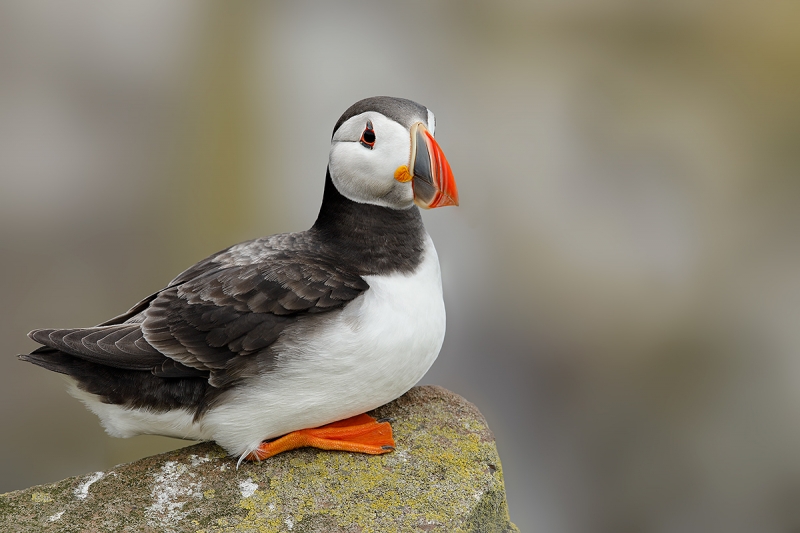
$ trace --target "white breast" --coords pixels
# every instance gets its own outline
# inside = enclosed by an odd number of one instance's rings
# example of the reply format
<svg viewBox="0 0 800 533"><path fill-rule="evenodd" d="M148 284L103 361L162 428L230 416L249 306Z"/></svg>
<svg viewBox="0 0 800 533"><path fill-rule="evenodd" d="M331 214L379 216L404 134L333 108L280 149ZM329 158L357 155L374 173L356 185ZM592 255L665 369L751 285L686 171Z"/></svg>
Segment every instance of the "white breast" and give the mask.
<svg viewBox="0 0 800 533"><path fill-rule="evenodd" d="M150 433L200 440L215 440L232 454L245 454L257 448L261 441L299 429L318 426L368 411L399 397L414 385L430 367L439 353L445 335L445 315L438 258L431 239L426 236L424 259L414 273L385 276L365 276L370 288L340 312L325 316L311 316L286 331L276 344L277 367L249 380L225 395L218 404L195 423L187 410L155 413L102 403L82 391L73 390L102 420L103 424L112 435L121 436Z"/></svg>

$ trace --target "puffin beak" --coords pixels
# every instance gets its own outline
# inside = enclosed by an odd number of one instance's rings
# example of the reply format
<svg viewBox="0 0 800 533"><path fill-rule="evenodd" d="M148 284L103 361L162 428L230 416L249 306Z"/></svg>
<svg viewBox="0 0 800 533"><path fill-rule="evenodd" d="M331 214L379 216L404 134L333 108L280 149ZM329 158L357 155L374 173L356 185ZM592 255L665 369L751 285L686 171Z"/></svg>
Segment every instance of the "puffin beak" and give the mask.
<svg viewBox="0 0 800 533"><path fill-rule="evenodd" d="M423 124L419 122L413 125L411 129L411 150L410 163L407 168L403 166L397 169L395 176L398 181L412 181L414 200L419 207L428 209L450 205L459 206L458 194L451 168L440 147L434 138Z"/></svg>

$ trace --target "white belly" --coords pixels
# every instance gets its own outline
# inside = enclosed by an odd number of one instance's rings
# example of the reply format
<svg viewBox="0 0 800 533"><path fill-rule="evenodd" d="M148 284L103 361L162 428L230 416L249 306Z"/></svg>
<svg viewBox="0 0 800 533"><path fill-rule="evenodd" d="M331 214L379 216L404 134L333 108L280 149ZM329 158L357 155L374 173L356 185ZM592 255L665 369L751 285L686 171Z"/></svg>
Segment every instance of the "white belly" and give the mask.
<svg viewBox="0 0 800 533"><path fill-rule="evenodd" d="M77 393L102 420L110 434L120 436L150 433L202 440L215 440L232 454L245 454L257 448L261 441L299 429L318 426L370 410L397 398L413 386L428 370L439 353L445 334L445 316L438 259L433 243L428 236L422 263L412 275L368 276L364 278L371 287L339 313L332 313L330 317L313 316L286 331L274 348L278 355L276 368L250 380L228 393L195 424L187 411L154 413L90 401L85 393Z"/></svg>

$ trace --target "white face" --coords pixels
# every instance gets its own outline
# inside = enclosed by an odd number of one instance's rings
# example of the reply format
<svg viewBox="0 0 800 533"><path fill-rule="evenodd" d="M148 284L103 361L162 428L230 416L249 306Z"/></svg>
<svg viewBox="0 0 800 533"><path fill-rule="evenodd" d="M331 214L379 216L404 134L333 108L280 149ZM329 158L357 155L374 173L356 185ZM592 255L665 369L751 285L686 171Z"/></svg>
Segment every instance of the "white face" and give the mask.
<svg viewBox="0 0 800 533"><path fill-rule="evenodd" d="M407 209L413 205L413 192L411 182L401 183L395 179L395 172L400 166L409 164L411 148L410 132L405 127L377 112L369 111L353 117L342 124L333 137L329 159L329 168L333 183L342 195L355 202L373 204L398 209ZM374 145L370 148L360 142L369 121L374 131Z"/></svg>

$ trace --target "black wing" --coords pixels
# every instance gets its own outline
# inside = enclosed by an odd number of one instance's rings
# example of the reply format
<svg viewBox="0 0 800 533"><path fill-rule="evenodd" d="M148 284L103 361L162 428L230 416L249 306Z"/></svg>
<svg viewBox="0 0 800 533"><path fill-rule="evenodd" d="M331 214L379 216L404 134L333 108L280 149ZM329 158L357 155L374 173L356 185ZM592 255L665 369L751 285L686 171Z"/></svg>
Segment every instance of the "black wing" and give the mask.
<svg viewBox="0 0 800 533"><path fill-rule="evenodd" d="M271 360L256 361L255 354L263 354L287 326L303 315L325 312L340 308L370 287L359 275L347 272L331 262L317 258L282 255L272 257L268 263L243 266L231 266L205 273L163 291L154 298L143 313L142 332L149 343L171 359L187 367L210 372L209 383L216 387L225 386L249 371L254 373L256 364L269 368Z"/></svg>
<svg viewBox="0 0 800 533"><path fill-rule="evenodd" d="M268 350L286 327L302 316L341 308L370 287L358 274L347 271L331 260L306 252L276 251L255 264L235 264L226 250L196 265L179 276L167 288L144 299L127 313L93 328L32 331L30 337L45 346L23 358L51 370L70 374L69 361L78 360L116 369L149 372L160 378L189 378L206 377L212 387L223 388L252 373L271 368L274 356ZM58 360L59 351L73 357Z"/></svg>

